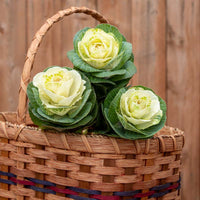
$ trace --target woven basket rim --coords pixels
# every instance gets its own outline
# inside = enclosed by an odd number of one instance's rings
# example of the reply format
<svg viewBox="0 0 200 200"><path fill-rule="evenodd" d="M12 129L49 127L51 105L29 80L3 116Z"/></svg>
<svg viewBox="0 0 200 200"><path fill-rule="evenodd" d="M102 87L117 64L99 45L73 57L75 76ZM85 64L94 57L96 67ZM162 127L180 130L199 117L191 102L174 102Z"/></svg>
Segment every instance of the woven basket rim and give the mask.
<svg viewBox="0 0 200 200"><path fill-rule="evenodd" d="M79 133L67 132L60 132L49 129L50 130L43 130L39 128L29 125L25 125L25 129L34 130L44 132L48 132L56 134L63 134L61 133L67 134L71 136L78 136L83 135ZM87 134L84 136L89 137L106 138L110 138L110 137L118 139L131 140L129 139L128 139L117 137L108 136L96 133L94 132L96 131L92 132L90 133L92 134ZM166 126L166 125L159 131L157 132L159 132L164 129L172 129L178 133L172 135L175 137L181 136L185 133L183 131L177 128L172 127L170 126ZM7 121L6 124L9 126L15 126L19 128L22 125L15 124L17 123L12 123ZM148 139L153 139L158 138L158 135L157 136L156 134L152 137ZM161 135L163 134L159 135L159 136L164 137L170 137L170 135ZM143 140L145 140L144 138Z"/></svg>
<svg viewBox="0 0 200 200"><path fill-rule="evenodd" d="M165 125L162 129L157 132L153 137L149 138L150 139L154 139L159 137L157 136L166 137L170 137L170 135L163 135L161 134L157 135L157 133L162 132L163 129L169 130L172 134L174 130L176 133L172 135L175 137L184 135L184 131L180 130L182 129L172 127L168 125ZM43 131L43 130L33 125L26 125L25 123L24 127L25 129L34 130L42 132L48 132L56 134L60 134L64 133L73 136L79 136L82 134L70 132L60 132L53 130L50 129L46 130ZM110 137L118 139L124 139L124 138L108 136L100 134L94 133L96 132L91 132L91 134L87 134L84 136L89 137L106 138L110 138ZM4 122L9 126L15 126L19 128L21 125L22 124L13 123L8 121ZM0 112L0 116L3 113L6 115L13 114L15 114L15 112L4 112ZM26 117L29 118L29 114L28 113ZM30 119L28 119L29 121L30 123ZM128 138L127 140L129 140Z"/></svg>
<svg viewBox="0 0 200 200"><path fill-rule="evenodd" d="M69 133L59 132L43 131L36 127L29 125L33 124L28 114L26 118L27 119L25 124L17 124L17 112L0 112L0 137L5 138L16 141L26 143L31 143L35 145L42 145L44 146L73 151L94 153L117 154L126 154L157 153L164 152L179 151L183 149L184 143L184 133L180 129L166 126L162 129L153 137L148 139L132 140L125 139L121 138L116 138L108 136L92 134L93 135L86 135L68 132Z"/></svg>

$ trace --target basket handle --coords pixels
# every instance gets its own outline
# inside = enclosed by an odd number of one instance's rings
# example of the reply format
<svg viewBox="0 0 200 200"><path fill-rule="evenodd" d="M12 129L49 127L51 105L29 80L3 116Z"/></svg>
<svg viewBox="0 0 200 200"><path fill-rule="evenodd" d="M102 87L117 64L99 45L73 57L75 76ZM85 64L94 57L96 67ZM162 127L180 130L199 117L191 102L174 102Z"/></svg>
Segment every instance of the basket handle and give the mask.
<svg viewBox="0 0 200 200"><path fill-rule="evenodd" d="M31 74L31 72L36 54L40 44L43 38L48 31L53 25L54 23L58 22L64 18L66 16L70 15L74 13L83 13L91 16L95 19L99 21L101 23L108 23L107 19L104 18L101 14L94 10L86 8L87 7L71 7L71 8L59 11L58 13L46 20L45 24L37 31L28 50L23 70L21 77L21 79L19 91L19 98L17 112L17 120L18 124L20 124L25 123L26 113L27 100L27 96L26 92L27 86L30 80Z"/></svg>

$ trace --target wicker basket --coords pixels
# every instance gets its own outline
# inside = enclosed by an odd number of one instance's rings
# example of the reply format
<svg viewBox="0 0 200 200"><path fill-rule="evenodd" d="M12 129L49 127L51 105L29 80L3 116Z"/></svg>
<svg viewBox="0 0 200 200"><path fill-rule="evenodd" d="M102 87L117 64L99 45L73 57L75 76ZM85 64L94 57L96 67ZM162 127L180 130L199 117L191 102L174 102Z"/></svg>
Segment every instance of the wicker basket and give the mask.
<svg viewBox="0 0 200 200"><path fill-rule="evenodd" d="M78 8L73 7L59 12L51 18L49 18L36 34L28 51L21 80L21 85L19 95L19 104L17 113L0 113L0 149L1 153L0 160L0 199L15 199L19 200L26 199L64 200L71 199L83 200L92 199L109 200L130 199L134 200L147 199L151 199L176 200L180 199L180 156L184 143L184 136L182 131L169 127L165 127L151 139L143 140L134 140L116 139L102 136L92 135L88 136L82 135L60 133L44 132L39 129L34 127L26 111L27 100L26 93L27 84L30 80L30 75L34 59L40 43L47 31L51 28L54 23L60 21L65 16L75 13L84 13L91 16L102 23L107 23L107 20L97 12L84 7Z"/></svg>

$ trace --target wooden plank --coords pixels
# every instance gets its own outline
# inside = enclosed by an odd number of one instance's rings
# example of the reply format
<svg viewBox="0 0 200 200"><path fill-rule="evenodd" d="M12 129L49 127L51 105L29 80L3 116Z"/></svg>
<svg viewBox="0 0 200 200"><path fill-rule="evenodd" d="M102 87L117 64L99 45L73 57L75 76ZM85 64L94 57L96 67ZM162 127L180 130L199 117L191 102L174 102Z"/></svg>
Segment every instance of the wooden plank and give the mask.
<svg viewBox="0 0 200 200"><path fill-rule="evenodd" d="M0 3L0 44L1 48L0 59L0 84L1 88L0 93L1 99L0 110L3 111L16 110L18 99L18 91L20 79L20 75L22 70L24 60L24 56L26 51L26 25L25 10L26 0L21 0L20 3L15 1L14 2L10 1L2 0Z"/></svg>
<svg viewBox="0 0 200 200"><path fill-rule="evenodd" d="M137 73L133 79L132 84L136 85L140 84L151 88L159 95L164 99L166 98L165 90L166 84L165 80L166 62L165 53L166 55L165 36L165 21L166 17L165 12L165 1L159 0L142 0L144 1L136 0L132 0L132 36L133 50L135 57L135 64L137 68Z"/></svg>
<svg viewBox="0 0 200 200"><path fill-rule="evenodd" d="M168 124L172 126L182 128L185 132L186 142L183 155L184 160L183 161L184 170L182 174L183 175L182 186L182 199L186 200L190 199L195 200L200 200L200 195L199 191L200 185L199 173L200 165L199 167L200 162L199 151L200 153L199 144L200 138L199 134L200 124L200 78L200 58L199 54L200 50L200 2L197 0L180 0L182 1L167 0L167 70L167 77L168 85L167 89L168 109Z"/></svg>
<svg viewBox="0 0 200 200"><path fill-rule="evenodd" d="M104 15L109 21L109 23L117 27L120 31L126 38L128 42L131 42L131 0L127 0L123 1L119 0L114 0L109 1L105 0L97 0L97 7L98 11Z"/></svg>
<svg viewBox="0 0 200 200"><path fill-rule="evenodd" d="M42 0L36 0L34 1L27 1L27 38L28 46L29 46L31 42L33 37L38 30L45 22L47 18L52 16L54 13L52 2L51 0L46 0L48 1ZM53 46L51 41L52 37L52 33L53 32L49 31L44 38L42 42L36 55L34 64L33 69L33 75L52 65L52 46Z"/></svg>
<svg viewBox="0 0 200 200"><path fill-rule="evenodd" d="M8 46L8 39L9 25L8 27L9 14L8 9L9 11L9 7L7 6L5 1L1 1L0 4L0 45L2 48L1 47L0 60L0 75L1 77L0 82L1 88L0 93L1 99L0 110L7 109L8 109L8 105L7 101L8 97L8 93L7 91L9 86L7 83L7 77L9 73L8 70L7 55L8 55L7 51L8 51L6 47Z"/></svg>
<svg viewBox="0 0 200 200"><path fill-rule="evenodd" d="M62 61L62 45L63 41L62 34L62 24L59 22L55 24L54 25L50 31L48 31L52 33L52 37L50 42L52 43L52 65L63 66L61 65ZM52 5L53 11L52 9L52 14L47 17L50 17L54 14L58 12L60 10L65 9L62 6L62 0L54 1L56 0L50 0L52 1Z"/></svg>

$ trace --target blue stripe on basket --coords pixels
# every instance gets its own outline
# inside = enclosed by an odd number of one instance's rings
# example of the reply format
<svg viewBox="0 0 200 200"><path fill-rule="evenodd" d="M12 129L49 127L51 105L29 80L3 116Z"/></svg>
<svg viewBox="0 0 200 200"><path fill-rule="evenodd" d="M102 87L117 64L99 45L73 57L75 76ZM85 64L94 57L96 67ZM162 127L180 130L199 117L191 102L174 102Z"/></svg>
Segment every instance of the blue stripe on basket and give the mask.
<svg viewBox="0 0 200 200"><path fill-rule="evenodd" d="M149 190L153 191L152 190L156 191L161 190L168 188L171 184L172 183L168 183L166 184L165 184L153 187Z"/></svg>
<svg viewBox="0 0 200 200"><path fill-rule="evenodd" d="M52 194L56 194L56 192L54 192L54 191L50 189L42 188L34 186L26 186L26 188L32 189L32 190L40 192Z"/></svg>
<svg viewBox="0 0 200 200"><path fill-rule="evenodd" d="M168 189L168 187L172 186L172 183L169 183L165 184L157 186L151 188L150 191L153 191L156 192L147 198L156 198L161 197L168 193L170 193L172 189ZM73 192L82 193L94 195L101 195L101 191L85 189L81 188L71 187L65 187ZM113 192L113 196L124 197L133 196L141 193L141 190L134 190L136 191L117 192ZM56 184L53 183L48 181L36 179L34 178L24 178L36 184L40 184L46 186L51 186L56 187ZM54 194L56 194L56 192L50 189L43 187L45 188L42 188L30 185L26 185L25 187L37 191L45 193ZM77 195L68 194L67 197L77 200L97 200L93 198L82 197ZM4 179L0 178L0 183L4 183L10 185L16 185L16 183L11 180ZM11 173L0 171L0 175L2 176L6 176L10 178L15 177L17 176ZM181 186L180 183L181 179L180 179L175 183L179 185L178 186L175 190L179 190ZM132 198L128 200L138 200L142 198L140 198ZM165 190L166 191L161 191L161 190Z"/></svg>
<svg viewBox="0 0 200 200"><path fill-rule="evenodd" d="M93 195L91 194L95 195L99 195L102 193L99 191L86 189L73 187L66 187L69 189L75 192L89 194Z"/></svg>
<svg viewBox="0 0 200 200"><path fill-rule="evenodd" d="M54 187L57 185L48 181L41 180L32 178L25 178L28 180L37 184L39 184L47 186L54 186Z"/></svg>
<svg viewBox="0 0 200 200"><path fill-rule="evenodd" d="M120 192L115 192L113 193L115 197L116 196L132 196L140 192L139 190L136 190L134 191Z"/></svg>
<svg viewBox="0 0 200 200"><path fill-rule="evenodd" d="M3 183L11 185L15 185L17 184L13 182L13 181L5 179L1 179L0 177L0 183Z"/></svg>
<svg viewBox="0 0 200 200"><path fill-rule="evenodd" d="M162 192L156 193L154 194L149 197L150 198L156 198L161 197L170 192L168 191L170 190L167 190Z"/></svg>
<svg viewBox="0 0 200 200"><path fill-rule="evenodd" d="M0 175L5 176L11 177L15 177L17 176L11 173L0 171Z"/></svg>
<svg viewBox="0 0 200 200"><path fill-rule="evenodd" d="M71 198L77 200L95 200L97 199L91 198L83 197L75 195L66 195L66 197Z"/></svg>

